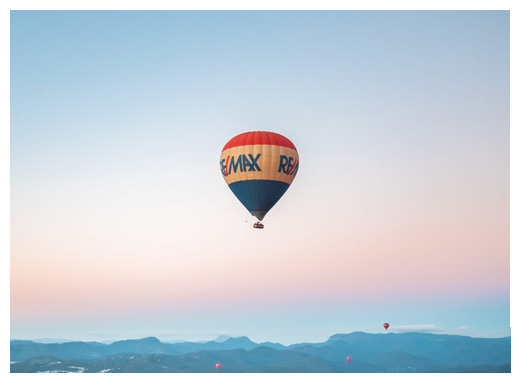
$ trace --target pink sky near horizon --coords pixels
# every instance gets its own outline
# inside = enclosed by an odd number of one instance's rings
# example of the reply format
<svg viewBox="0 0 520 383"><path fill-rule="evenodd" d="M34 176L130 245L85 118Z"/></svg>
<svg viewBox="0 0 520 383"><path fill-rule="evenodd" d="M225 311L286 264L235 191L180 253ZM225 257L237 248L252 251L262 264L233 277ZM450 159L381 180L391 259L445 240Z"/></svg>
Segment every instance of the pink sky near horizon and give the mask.
<svg viewBox="0 0 520 383"><path fill-rule="evenodd" d="M17 318L45 315L67 315L67 311L118 311L129 312L145 307L155 310L164 302L172 301L179 307L195 307L217 301L222 306L240 305L252 301L265 302L318 301L335 297L354 297L361 300L386 295L401 295L409 299L415 296L455 296L501 295L509 293L509 258L494 255L509 253L509 234L490 210L487 220L472 220L474 213L469 209L463 217L459 209L455 223L447 226L445 214L431 215L431 221L419 223L419 215L406 217L392 224L390 216L382 212L378 223L366 221L374 218L364 210L363 224L328 222L321 236L313 236L314 225L299 227L297 234L305 239L286 238L275 230L284 227L287 217L276 220L261 233L249 232L249 226L229 222L243 239L232 239L236 247L222 241L227 232L225 228L208 235L207 222L194 223L189 229L206 231L204 241L198 242L190 238L163 239L162 243L149 244L147 237L139 238L138 233L125 233L121 231L111 239L100 227L91 232L91 242L87 241L82 228L60 227L60 236L44 238L48 231L36 232L31 240L31 230L23 230L24 236L18 236L16 225L13 231L11 269L11 314Z"/></svg>

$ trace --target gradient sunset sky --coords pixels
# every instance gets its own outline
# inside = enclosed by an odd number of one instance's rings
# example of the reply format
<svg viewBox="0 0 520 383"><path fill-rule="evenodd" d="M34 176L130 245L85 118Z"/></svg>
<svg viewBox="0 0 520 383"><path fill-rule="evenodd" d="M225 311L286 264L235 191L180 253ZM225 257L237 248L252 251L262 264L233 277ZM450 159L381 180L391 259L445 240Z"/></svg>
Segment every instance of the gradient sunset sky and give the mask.
<svg viewBox="0 0 520 383"><path fill-rule="evenodd" d="M208 340L223 334L284 343L325 341L331 334L357 331L384 332L382 324L389 321L391 331L418 331L488 337L510 336L509 217L509 90L509 11L247 11L102 11L11 11L11 171L10 339L61 338L79 340L109 340L155 336L162 340ZM274 131L288 137L297 147L301 163L294 183L264 220L265 230L253 230L253 218L231 192L220 174L219 155L226 142L237 134L254 130Z"/></svg>

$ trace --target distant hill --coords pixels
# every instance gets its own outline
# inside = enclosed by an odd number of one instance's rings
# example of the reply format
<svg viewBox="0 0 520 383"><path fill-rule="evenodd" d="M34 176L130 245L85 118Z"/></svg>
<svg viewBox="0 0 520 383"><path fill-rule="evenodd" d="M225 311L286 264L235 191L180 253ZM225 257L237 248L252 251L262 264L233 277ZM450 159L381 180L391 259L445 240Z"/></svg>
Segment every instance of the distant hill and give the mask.
<svg viewBox="0 0 520 383"><path fill-rule="evenodd" d="M424 333L400 333L371 334L360 332L356 332L348 334L337 334L330 337L326 342L314 345L306 351L313 353L318 351L320 356L328 356L332 359L345 357L349 354L356 354L358 359L377 360L380 354L387 355L391 353L405 353L424 363L431 360L431 364L478 366L476 365L510 363L511 355L511 337L499 338L475 338L464 336L430 334ZM292 349L301 350L304 346L291 346ZM386 355L384 360L389 360Z"/></svg>
<svg viewBox="0 0 520 383"><path fill-rule="evenodd" d="M220 343L226 341L231 338L230 336L226 335L221 335L212 341L215 341L213 342Z"/></svg>
<svg viewBox="0 0 520 383"><path fill-rule="evenodd" d="M38 343L50 344L55 343L60 343L75 342L76 340L67 339L59 338L40 338L38 339L32 339L33 342Z"/></svg>
<svg viewBox="0 0 520 383"><path fill-rule="evenodd" d="M108 344L93 342L71 342L59 344L45 344L28 341L11 341L11 363L11 372L41 372L46 371L69 372L215 372L215 362L221 363L220 372L511 372L511 337L501 338L474 338L463 336L441 335L418 333L396 333L374 334L356 332L348 334L335 334L325 342L296 344L288 346L268 342L258 344L245 337L222 339L203 343L197 342L164 343L152 337L142 339L118 341ZM351 356L351 362L346 361L347 356Z"/></svg>

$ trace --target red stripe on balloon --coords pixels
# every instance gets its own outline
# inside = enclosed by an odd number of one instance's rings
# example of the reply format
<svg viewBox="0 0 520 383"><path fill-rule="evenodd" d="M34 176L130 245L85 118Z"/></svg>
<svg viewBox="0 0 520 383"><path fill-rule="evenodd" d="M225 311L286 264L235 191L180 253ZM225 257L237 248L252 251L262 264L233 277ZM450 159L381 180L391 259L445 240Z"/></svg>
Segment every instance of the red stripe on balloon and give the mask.
<svg viewBox="0 0 520 383"><path fill-rule="evenodd" d="M228 164L230 156L228 154L226 161L226 166L225 164L226 172L226 176L228 176Z"/></svg>
<svg viewBox="0 0 520 383"><path fill-rule="evenodd" d="M291 149L296 150L296 148L292 142L287 138L282 135L273 132L259 131L252 132L248 132L240 134L231 139L224 147L222 151L235 147L249 145L273 145L291 148Z"/></svg>
<svg viewBox="0 0 520 383"><path fill-rule="evenodd" d="M290 173L294 168L297 163L298 162L295 162L286 174L289 175Z"/></svg>

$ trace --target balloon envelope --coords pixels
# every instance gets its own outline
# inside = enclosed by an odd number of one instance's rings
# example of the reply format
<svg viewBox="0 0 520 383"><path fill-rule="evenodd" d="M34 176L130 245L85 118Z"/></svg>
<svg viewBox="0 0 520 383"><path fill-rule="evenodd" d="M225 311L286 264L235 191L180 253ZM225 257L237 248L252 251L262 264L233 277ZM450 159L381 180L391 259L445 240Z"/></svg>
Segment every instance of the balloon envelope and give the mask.
<svg viewBox="0 0 520 383"><path fill-rule="evenodd" d="M220 363L216 363L216 365L215 365L217 369L220 369L221 365Z"/></svg>
<svg viewBox="0 0 520 383"><path fill-rule="evenodd" d="M295 146L289 139L277 133L261 131L254 131L240 134L231 139L224 147L220 156L220 168L225 181L235 195L251 214L261 221L270 209L274 206L287 190L296 176L299 166L299 157Z"/></svg>
<svg viewBox="0 0 520 383"><path fill-rule="evenodd" d="M347 358L347 362L350 362L351 359L349 355Z"/></svg>
<svg viewBox="0 0 520 383"><path fill-rule="evenodd" d="M389 324L388 323L384 323L383 326L385 329L386 331L389 327Z"/></svg>

